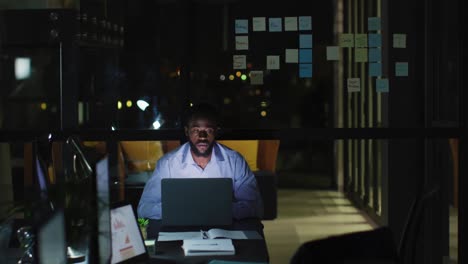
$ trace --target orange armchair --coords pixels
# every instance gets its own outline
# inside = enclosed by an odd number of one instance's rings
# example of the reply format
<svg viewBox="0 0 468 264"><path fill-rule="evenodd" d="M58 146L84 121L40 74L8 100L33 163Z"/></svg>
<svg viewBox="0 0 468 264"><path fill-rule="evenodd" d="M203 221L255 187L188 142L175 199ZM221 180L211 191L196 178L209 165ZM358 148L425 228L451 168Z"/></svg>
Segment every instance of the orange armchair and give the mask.
<svg viewBox="0 0 468 264"><path fill-rule="evenodd" d="M280 142L279 140L221 140L217 142L237 151L244 156L250 168L255 175L259 190L263 200L264 206L264 213L263 220L271 220L277 218L277 183L276 164Z"/></svg>

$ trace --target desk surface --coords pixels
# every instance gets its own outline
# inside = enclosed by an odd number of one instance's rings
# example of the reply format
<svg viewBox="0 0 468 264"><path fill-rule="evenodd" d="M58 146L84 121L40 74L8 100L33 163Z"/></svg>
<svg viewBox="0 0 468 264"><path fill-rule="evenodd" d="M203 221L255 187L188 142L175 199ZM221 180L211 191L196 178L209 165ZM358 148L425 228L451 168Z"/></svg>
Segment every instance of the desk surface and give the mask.
<svg viewBox="0 0 468 264"><path fill-rule="evenodd" d="M243 240L232 240L236 251L235 255L198 256L185 257L182 247L182 241L175 241L155 242L155 251L150 253L151 259L171 260L177 263L206 263L214 259L219 260L245 261L248 262L269 262L269 256L267 247L264 239L247 239ZM150 220L150 223L148 227L148 238L157 238L159 231L175 231L199 231L200 229L207 230L213 227L162 227L160 220ZM263 236L263 226L259 219L245 219L247 220L235 221L231 227L222 227L223 229L238 230L254 230Z"/></svg>

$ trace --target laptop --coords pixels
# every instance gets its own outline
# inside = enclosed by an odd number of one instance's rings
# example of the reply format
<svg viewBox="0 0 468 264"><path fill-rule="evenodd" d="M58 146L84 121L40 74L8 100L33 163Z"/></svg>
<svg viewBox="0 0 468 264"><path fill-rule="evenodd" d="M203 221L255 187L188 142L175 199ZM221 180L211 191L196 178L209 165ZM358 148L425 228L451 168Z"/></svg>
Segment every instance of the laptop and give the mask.
<svg viewBox="0 0 468 264"><path fill-rule="evenodd" d="M143 237L139 228L136 215L133 210L132 205L128 202L120 202L112 205L110 212L111 226L111 243L112 247L111 264L122 263L144 263L150 258L146 248Z"/></svg>
<svg viewBox="0 0 468 264"><path fill-rule="evenodd" d="M138 225L137 218L132 206L130 202L124 201L120 201L112 205L110 210L112 255L109 264L116 264L130 263L135 264L173 264L177 261L167 258L160 258L154 255L154 252L149 253Z"/></svg>
<svg viewBox="0 0 468 264"><path fill-rule="evenodd" d="M161 180L161 201L162 217L161 222L162 226L228 226L232 224L232 196L233 191L231 178L165 178Z"/></svg>

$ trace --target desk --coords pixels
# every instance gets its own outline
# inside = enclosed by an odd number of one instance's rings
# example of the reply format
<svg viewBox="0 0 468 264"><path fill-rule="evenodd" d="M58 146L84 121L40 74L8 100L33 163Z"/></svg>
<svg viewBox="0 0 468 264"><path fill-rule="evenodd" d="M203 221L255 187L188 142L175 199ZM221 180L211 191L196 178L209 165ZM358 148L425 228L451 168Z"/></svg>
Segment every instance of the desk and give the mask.
<svg viewBox="0 0 468 264"><path fill-rule="evenodd" d="M4 249L0 249L1 263L10 264L17 264L23 255L23 250L19 248L8 248Z"/></svg>
<svg viewBox="0 0 468 264"><path fill-rule="evenodd" d="M244 261L249 262L269 262L268 250L264 239L232 240L236 251L235 255L198 256L185 256L182 247L182 241L175 241L155 242L155 252L150 252L151 259L171 260L177 263L186 263L190 264L195 263L208 263L209 261L214 259L221 260ZM148 228L148 238L157 238L159 231L170 232L192 231L207 230L214 227L167 227L161 226L160 220L150 220ZM221 227L219 228L234 230L255 230L264 238L263 225L259 219L244 219L246 220L235 221L231 227Z"/></svg>

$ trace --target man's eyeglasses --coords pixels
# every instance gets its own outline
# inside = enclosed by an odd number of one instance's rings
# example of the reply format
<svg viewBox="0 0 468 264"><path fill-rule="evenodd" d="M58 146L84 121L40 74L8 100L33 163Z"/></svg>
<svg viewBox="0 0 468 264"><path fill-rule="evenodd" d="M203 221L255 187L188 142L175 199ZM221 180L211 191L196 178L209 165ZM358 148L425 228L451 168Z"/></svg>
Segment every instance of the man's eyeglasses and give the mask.
<svg viewBox="0 0 468 264"><path fill-rule="evenodd" d="M212 128L208 128L204 129L194 127L196 128L190 128L189 133L192 135L199 135L204 132L209 136L215 135L216 129Z"/></svg>

